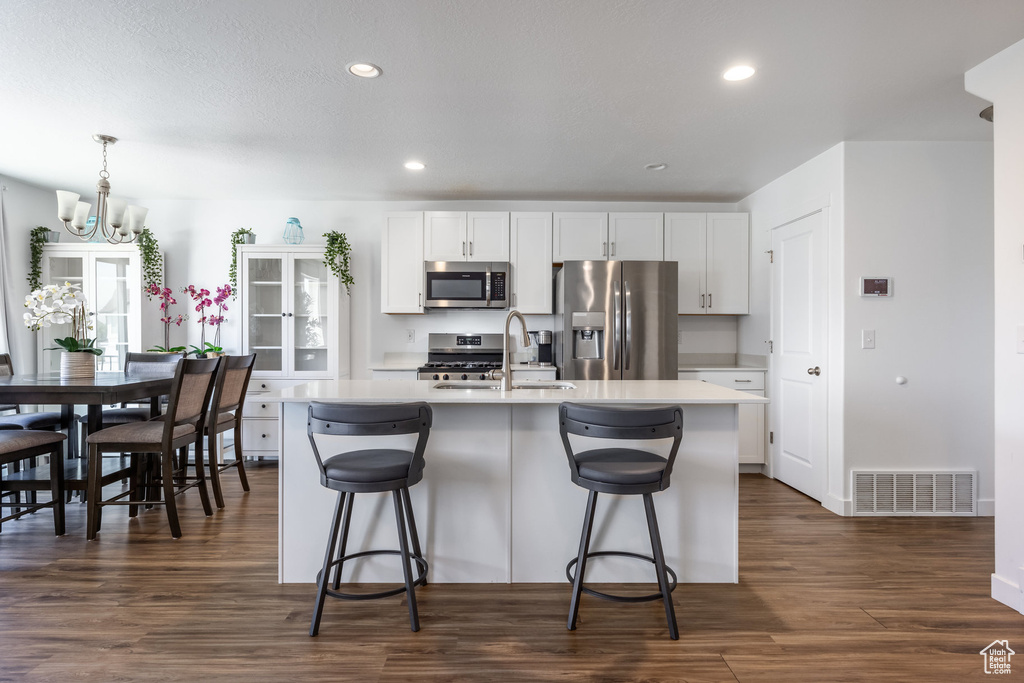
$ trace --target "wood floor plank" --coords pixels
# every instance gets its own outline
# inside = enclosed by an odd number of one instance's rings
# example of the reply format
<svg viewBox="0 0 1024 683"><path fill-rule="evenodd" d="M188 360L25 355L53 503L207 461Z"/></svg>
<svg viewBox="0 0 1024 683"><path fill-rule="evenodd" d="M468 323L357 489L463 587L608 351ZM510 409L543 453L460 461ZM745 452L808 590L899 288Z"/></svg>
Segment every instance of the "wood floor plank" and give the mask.
<svg viewBox="0 0 1024 683"><path fill-rule="evenodd" d="M0 535L0 681L509 681L727 681L731 682L920 681L928 682L986 680L979 651L995 639L1008 639L1018 653L1024 645L1024 617L989 598L989 577L993 567L993 520L989 518L840 518L784 485L755 475L741 476L740 584L681 584L674 594L681 639L670 641L660 604L623 605L584 597L577 631L565 630L570 587L562 584L431 584L417 592L422 631L411 633L403 595L374 602L327 602L319 638L307 636L314 587L277 584L277 470L254 464L250 468L251 493L244 494L234 479L225 479L226 508L206 519L194 494L186 494L180 513L184 537L172 540L162 510L156 509L129 520L125 509L107 508L98 540L84 541L85 508L75 502L68 507L67 536L53 538L51 520L44 512L5 524ZM1024 680L1024 657L1011 674L1000 680Z"/></svg>

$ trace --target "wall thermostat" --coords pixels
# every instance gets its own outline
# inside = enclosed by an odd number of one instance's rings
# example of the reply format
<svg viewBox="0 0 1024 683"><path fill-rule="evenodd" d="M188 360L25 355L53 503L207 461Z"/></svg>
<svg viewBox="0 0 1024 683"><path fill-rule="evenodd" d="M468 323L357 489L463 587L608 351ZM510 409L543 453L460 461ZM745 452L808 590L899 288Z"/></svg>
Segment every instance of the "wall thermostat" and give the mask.
<svg viewBox="0 0 1024 683"><path fill-rule="evenodd" d="M893 278L883 278L861 277L861 290L860 295L864 297L891 297L893 292Z"/></svg>

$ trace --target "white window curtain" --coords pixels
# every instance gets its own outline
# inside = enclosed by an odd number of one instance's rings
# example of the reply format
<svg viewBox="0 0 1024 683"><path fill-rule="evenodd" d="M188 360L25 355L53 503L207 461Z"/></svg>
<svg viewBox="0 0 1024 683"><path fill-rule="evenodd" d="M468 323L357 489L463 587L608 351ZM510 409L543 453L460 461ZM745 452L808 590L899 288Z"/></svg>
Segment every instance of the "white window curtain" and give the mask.
<svg viewBox="0 0 1024 683"><path fill-rule="evenodd" d="M3 190L2 183L0 183L0 353L10 353L10 346L8 332L10 324L7 297L11 290L9 278L9 256L11 252L8 243L5 226L5 215L3 199Z"/></svg>

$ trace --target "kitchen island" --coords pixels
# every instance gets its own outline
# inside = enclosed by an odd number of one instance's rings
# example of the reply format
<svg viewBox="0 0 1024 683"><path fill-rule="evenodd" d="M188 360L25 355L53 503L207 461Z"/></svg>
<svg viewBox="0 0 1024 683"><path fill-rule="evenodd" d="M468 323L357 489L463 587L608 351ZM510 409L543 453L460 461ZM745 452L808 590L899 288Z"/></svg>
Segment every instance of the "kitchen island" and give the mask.
<svg viewBox="0 0 1024 683"><path fill-rule="evenodd" d="M683 437L669 489L654 496L668 564L676 569L680 582L738 582L738 405L764 402L768 399L698 381L574 381L569 389L521 388L505 391L483 387L442 389L422 380L347 380L311 382L260 397L261 402L280 402L281 433L279 477L279 581L313 582L321 564L336 494L320 486L318 469L306 433L306 412L309 401L374 403L424 400L434 408L434 420L425 455L426 467L423 480L410 491L432 582L564 582L565 565L577 551L587 492L572 484L558 429L557 406L563 401L624 406L681 404L684 415ZM591 550L613 549L651 554L641 497L600 497ZM398 546L388 494L360 494L354 508L348 553ZM617 558L600 558L588 566L588 582L651 582L654 576L648 564ZM365 582L402 581L398 563L388 556L346 564L344 580ZM391 438L394 445L411 443L412 437L380 437L367 442L377 448ZM345 450L357 440L349 438Z"/></svg>

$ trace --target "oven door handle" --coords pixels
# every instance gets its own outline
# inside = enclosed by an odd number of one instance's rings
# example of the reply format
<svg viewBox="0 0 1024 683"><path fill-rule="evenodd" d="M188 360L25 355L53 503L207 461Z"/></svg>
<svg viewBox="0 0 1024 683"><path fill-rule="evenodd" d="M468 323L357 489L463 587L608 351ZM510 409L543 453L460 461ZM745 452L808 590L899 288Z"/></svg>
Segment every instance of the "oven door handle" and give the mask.
<svg viewBox="0 0 1024 683"><path fill-rule="evenodd" d="M489 264L485 271L485 304L489 307L491 303L491 268Z"/></svg>

